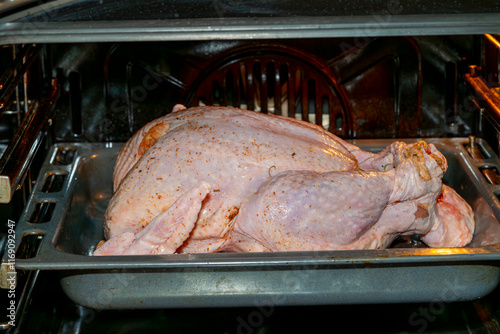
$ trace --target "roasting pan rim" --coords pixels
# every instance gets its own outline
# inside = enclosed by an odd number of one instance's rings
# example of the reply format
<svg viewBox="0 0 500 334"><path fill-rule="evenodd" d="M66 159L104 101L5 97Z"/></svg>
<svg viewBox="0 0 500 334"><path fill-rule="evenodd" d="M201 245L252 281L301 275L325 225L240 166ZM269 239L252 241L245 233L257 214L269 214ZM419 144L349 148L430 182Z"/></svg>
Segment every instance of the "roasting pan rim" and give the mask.
<svg viewBox="0 0 500 334"><path fill-rule="evenodd" d="M78 270L121 270L152 269L211 268L226 269L238 267L297 267L326 266L330 267L343 266L382 266L393 265L402 266L425 265L451 265L472 264L486 262L492 262L500 260L500 244L474 248L397 249L373 250L347 250L311 251L261 253L231 253L197 254L147 255L119 256L101 256L97 257L75 254L64 253L54 248L45 255L29 259L16 259L16 268L26 270L55 270L59 271Z"/></svg>
<svg viewBox="0 0 500 334"><path fill-rule="evenodd" d="M404 248L379 250L266 253L183 254L163 256L112 256L95 257L82 254L68 253L57 249L53 241L56 230L47 231L47 225L35 227L21 220L15 235L20 237L24 233L45 234L37 256L27 259L16 259L16 268L22 270L52 270L58 272L64 292L77 304L97 309L129 309L249 306L269 300L275 305L299 305L393 303L433 301L441 295L448 301L468 300L483 297L494 289L500 281L500 244L467 248L408 249ZM496 157L473 162L463 145L468 142L468 138L444 138L438 139L424 138L428 142L458 146L456 157L463 160L476 182L485 189L486 195L494 196L484 181L478 178L478 166L489 165L500 165ZM104 151L107 147L117 150L122 144L59 143L52 149L77 147L77 162L91 161L89 155L96 146ZM392 139L351 141L366 149L371 145L360 145L364 142L380 148L380 144L395 141ZM41 190L43 174L51 170L42 169L32 196ZM70 176L80 164L72 167L56 166L58 171L66 170ZM60 193L42 195L42 199L65 197ZM55 217L57 228L64 217ZM1 271L8 269L5 256ZM47 155L47 162L54 158L54 153ZM87 154L80 154L78 149L87 150ZM31 201L26 208L33 208ZM404 140L409 142L417 139Z"/></svg>

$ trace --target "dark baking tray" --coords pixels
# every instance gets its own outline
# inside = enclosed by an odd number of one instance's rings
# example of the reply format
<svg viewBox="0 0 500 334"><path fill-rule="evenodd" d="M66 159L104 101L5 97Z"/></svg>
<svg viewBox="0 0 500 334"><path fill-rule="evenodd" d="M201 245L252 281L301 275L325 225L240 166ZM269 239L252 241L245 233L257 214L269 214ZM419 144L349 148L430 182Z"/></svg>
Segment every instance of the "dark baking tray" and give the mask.
<svg viewBox="0 0 500 334"><path fill-rule="evenodd" d="M473 158L468 151L469 138L425 139L434 144L448 158L449 168L443 181L455 189L473 207L477 226L473 242L468 247L435 249L423 247L395 248L375 250L257 253L178 254L170 255L95 257L91 256L95 246L103 237L103 215L112 193L112 172L115 159L121 144L56 144L45 162L26 209L17 225L16 240L25 258L16 258L16 268L30 270L57 270L60 274L62 287L69 297L78 304L97 309L112 309L245 306L346 304L438 301L445 302L475 299L486 295L498 285L500 278L499 260L500 256L500 203L496 194L500 192L500 186L487 181L481 169L495 170L500 167L500 162L487 144L477 138L475 147L483 156ZM358 140L353 143L366 150L379 151L393 140ZM25 255L27 239L40 241L33 252ZM40 211L41 204L49 212L44 219L33 218L36 210ZM49 177L59 182L54 190L46 190ZM8 258L4 256L1 269L4 277L8 270Z"/></svg>

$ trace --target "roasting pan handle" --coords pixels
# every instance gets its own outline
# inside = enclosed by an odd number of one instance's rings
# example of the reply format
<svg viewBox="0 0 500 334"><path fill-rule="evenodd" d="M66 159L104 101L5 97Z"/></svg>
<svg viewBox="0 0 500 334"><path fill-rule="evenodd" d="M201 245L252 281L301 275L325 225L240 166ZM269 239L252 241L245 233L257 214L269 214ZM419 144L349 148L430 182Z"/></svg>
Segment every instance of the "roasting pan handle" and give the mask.
<svg viewBox="0 0 500 334"><path fill-rule="evenodd" d="M0 160L0 203L9 203L12 198L14 192L20 187L28 169L42 141L45 131L52 121L54 105L60 94L59 88L55 79L53 79L51 92L48 97L43 98L39 101L32 104L18 130Z"/></svg>

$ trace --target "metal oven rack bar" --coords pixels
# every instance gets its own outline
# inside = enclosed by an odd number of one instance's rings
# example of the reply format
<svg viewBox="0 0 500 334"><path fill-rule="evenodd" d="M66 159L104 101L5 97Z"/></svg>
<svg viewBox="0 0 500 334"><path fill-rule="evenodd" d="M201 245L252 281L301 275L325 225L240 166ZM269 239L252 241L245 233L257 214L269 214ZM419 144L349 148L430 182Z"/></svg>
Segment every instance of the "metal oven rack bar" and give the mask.
<svg viewBox="0 0 500 334"><path fill-rule="evenodd" d="M48 96L40 99L39 101L32 101L14 137L0 159L0 203L9 203L12 198L14 191L20 187L33 158L43 138L45 131L50 123L53 116L53 106L59 95L59 89L55 80L53 80L51 90ZM0 118L12 102L10 98L14 92L31 65L38 56L40 52L40 47L30 45L24 47L17 56L12 67L7 70L0 79Z"/></svg>

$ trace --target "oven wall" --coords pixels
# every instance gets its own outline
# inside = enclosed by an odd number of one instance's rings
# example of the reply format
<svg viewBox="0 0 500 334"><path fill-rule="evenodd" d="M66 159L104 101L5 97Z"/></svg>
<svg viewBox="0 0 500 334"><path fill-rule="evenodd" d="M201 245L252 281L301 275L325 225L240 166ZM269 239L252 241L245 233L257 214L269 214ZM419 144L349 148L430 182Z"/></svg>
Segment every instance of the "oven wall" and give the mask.
<svg viewBox="0 0 500 334"><path fill-rule="evenodd" d="M37 176L37 171L53 142L101 142L124 141L147 122L170 111L175 104L195 105L228 105L290 116L315 123L344 138L453 137L475 135L485 138L498 154L498 130L481 111L481 99L467 87L464 78L471 66L483 66L488 73L495 73L495 58L484 56L492 53L482 34L461 36L429 36L407 37L251 40L164 42L42 44L38 56L9 100L8 110L0 117L0 148L5 149L15 135L32 101L39 100L49 93L52 79L56 78L61 91L50 126L21 185L9 204L0 204L0 209L15 220L22 212ZM0 49L0 72L5 74L23 45L3 45Z"/></svg>
<svg viewBox="0 0 500 334"><path fill-rule="evenodd" d="M124 43L45 44L52 75L57 77L64 90L58 103L58 115L54 128L57 141L124 141L147 122L168 112L178 103L189 106L209 104L216 105L229 105L290 116L318 123L339 136L346 138L385 138L466 136L474 133L478 116L477 109L463 79L470 65L479 63L481 59L481 36L437 36L374 38L364 40L357 38L284 40ZM294 112L286 101L291 97L294 84ZM316 102L323 121L319 121L318 112L314 108ZM330 103L326 103L315 95L329 98ZM328 93L324 87L334 87ZM265 108L264 94L269 106Z"/></svg>

